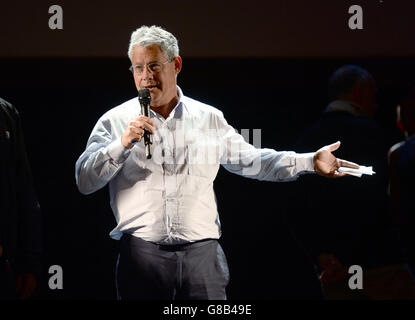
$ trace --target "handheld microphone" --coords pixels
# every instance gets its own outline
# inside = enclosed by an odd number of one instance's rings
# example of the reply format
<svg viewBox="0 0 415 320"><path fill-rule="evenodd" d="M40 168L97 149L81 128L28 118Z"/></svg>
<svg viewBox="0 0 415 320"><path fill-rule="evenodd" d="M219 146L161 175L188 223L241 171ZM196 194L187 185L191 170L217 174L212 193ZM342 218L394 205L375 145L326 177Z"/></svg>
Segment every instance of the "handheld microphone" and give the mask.
<svg viewBox="0 0 415 320"><path fill-rule="evenodd" d="M151 97L149 89L145 88L143 88L138 91L138 96L139 102L141 106L142 115L147 116L145 117L150 117L150 107ZM146 158L149 159L152 157L151 152L150 146L152 143L152 138L150 133L146 130L145 129L144 137L144 141L146 152Z"/></svg>

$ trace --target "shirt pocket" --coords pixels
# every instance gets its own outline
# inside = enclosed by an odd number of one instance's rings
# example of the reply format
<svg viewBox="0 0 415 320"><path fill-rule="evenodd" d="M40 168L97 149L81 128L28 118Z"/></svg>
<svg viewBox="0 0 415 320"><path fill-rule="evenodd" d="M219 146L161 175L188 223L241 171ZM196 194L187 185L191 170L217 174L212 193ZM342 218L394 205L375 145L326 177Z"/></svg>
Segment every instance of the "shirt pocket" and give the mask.
<svg viewBox="0 0 415 320"><path fill-rule="evenodd" d="M122 169L123 174L127 180L135 181L137 182L147 180L153 171L154 171L151 165L149 160L143 160L144 155L138 153L141 152L137 149L131 151L130 157L126 160Z"/></svg>
<svg viewBox="0 0 415 320"><path fill-rule="evenodd" d="M205 144L201 144L197 145L193 144L187 146L187 153L188 175L195 176L205 178L213 181L215 178L219 169L219 161L216 156L214 148L210 148Z"/></svg>

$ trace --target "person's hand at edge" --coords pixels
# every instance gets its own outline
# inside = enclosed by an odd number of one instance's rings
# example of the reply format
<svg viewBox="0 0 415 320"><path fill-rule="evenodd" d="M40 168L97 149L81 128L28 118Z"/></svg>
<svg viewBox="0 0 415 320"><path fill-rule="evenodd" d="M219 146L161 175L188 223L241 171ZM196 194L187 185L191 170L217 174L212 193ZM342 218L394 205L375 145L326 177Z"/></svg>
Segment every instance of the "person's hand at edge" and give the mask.
<svg viewBox="0 0 415 320"><path fill-rule="evenodd" d="M21 274L17 275L16 280L16 291L20 299L23 300L30 298L33 294L37 286L37 281L35 275L31 273L24 273L26 274Z"/></svg>

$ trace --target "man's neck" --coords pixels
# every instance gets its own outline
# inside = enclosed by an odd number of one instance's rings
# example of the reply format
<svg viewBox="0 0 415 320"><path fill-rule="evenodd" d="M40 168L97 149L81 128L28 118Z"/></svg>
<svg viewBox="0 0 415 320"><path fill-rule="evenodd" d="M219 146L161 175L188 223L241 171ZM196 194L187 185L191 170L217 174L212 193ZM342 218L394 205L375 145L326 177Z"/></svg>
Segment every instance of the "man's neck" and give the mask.
<svg viewBox="0 0 415 320"><path fill-rule="evenodd" d="M177 95L166 105L165 105L157 107L151 107L151 109L159 114L165 119L167 119L171 112L175 107L177 104L179 100L179 98Z"/></svg>
<svg viewBox="0 0 415 320"><path fill-rule="evenodd" d="M331 101L324 112L341 111L347 112L354 115L354 116L369 117L365 110L355 102L347 100L342 100L338 99L338 100Z"/></svg>

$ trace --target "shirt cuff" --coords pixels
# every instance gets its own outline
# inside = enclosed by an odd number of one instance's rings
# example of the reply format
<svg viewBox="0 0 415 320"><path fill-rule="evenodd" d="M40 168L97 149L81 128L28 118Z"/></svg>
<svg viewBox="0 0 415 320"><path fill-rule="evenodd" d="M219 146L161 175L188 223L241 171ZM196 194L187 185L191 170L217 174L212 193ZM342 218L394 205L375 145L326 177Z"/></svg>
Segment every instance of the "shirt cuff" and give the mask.
<svg viewBox="0 0 415 320"><path fill-rule="evenodd" d="M131 150L124 147L121 142L121 138L117 139L110 143L107 147L107 152L110 157L114 162L118 164L122 164L128 157L131 151Z"/></svg>
<svg viewBox="0 0 415 320"><path fill-rule="evenodd" d="M305 171L308 172L315 172L314 167L314 158L315 152L310 152L312 153L297 153L295 159L296 163L295 165L297 169L297 172Z"/></svg>

